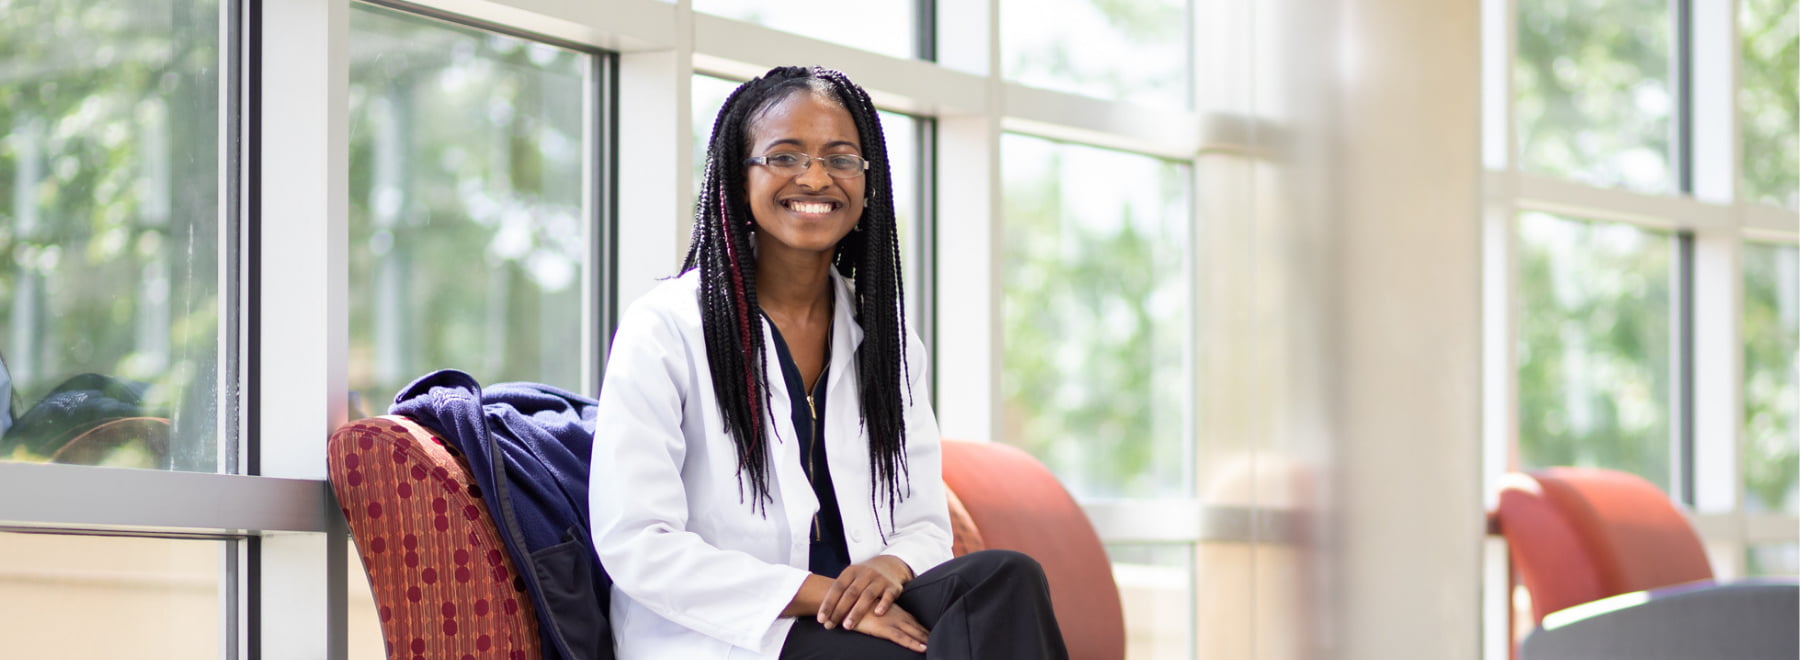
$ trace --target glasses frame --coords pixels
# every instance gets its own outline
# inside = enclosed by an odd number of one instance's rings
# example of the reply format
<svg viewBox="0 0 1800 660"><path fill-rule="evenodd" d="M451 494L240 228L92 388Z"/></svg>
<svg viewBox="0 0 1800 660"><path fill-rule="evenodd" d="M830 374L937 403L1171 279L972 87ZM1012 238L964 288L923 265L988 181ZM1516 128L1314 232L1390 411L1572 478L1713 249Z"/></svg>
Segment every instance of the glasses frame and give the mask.
<svg viewBox="0 0 1800 660"><path fill-rule="evenodd" d="M832 154L816 157L803 152L793 151L783 151L759 156L747 158L744 165L760 165L789 176L798 176L810 170L811 165L816 161L822 163L831 158L852 157L861 162L861 167L852 175L841 175L832 170L828 163L825 167L826 173L834 179L852 179L864 177L873 162L856 154ZM803 159L795 171L786 172L789 168L768 163L770 158L786 155L798 156Z"/></svg>

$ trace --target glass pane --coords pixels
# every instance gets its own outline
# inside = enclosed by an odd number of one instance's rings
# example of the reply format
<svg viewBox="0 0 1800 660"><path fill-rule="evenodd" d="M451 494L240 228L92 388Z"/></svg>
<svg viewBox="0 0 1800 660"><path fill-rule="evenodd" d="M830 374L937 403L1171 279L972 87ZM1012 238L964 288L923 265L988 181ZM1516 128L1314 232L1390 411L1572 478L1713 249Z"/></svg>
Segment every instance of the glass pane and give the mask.
<svg viewBox="0 0 1800 660"><path fill-rule="evenodd" d="M226 619L222 608L223 542L9 533L0 533L0 603L5 604L6 614L0 617L0 635L7 658L222 658L220 623Z"/></svg>
<svg viewBox="0 0 1800 660"><path fill-rule="evenodd" d="M915 244L918 238L915 227L921 215L921 166L919 161L922 120L903 114L880 111L879 115L886 140L894 186L894 198L901 248L908 321L927 340L925 329L918 327L927 294L920 288L923 246ZM699 190L705 164L706 152L716 117L725 100L741 82L697 75L692 84L693 170L694 191Z"/></svg>
<svg viewBox="0 0 1800 660"><path fill-rule="evenodd" d="M1517 120L1523 169L1572 178L1594 184L1654 192L1674 190L1670 159L1673 100L1669 73L1672 48L1669 0L1522 0L1518 3Z"/></svg>
<svg viewBox="0 0 1800 660"><path fill-rule="evenodd" d="M1740 30L1743 60L1741 97L1744 156L1744 190L1747 199L1800 209L1800 0L1740 0Z"/></svg>
<svg viewBox="0 0 1800 660"><path fill-rule="evenodd" d="M128 3L60 2L8 3L4 11L9 29L0 30L0 59L8 69L0 88L0 289L0 460L41 461L215 472L219 460L220 300L220 9L216 0L154 0Z"/></svg>
<svg viewBox="0 0 1800 660"><path fill-rule="evenodd" d="M1800 246L1747 243L1744 250L1745 433L1745 507L1752 511L1800 512Z"/></svg>
<svg viewBox="0 0 1800 660"><path fill-rule="evenodd" d="M486 383L517 380L541 382L582 391L579 352L584 305L582 280L588 268L588 216L583 207L584 178L583 145L593 138L583 120L591 57L572 51L358 4L351 13L350 134L350 386L365 407L356 414L383 413L397 389L429 370L454 366Z"/></svg>
<svg viewBox="0 0 1800 660"><path fill-rule="evenodd" d="M1029 85L1112 100L1182 109L1189 105L1188 1L1182 0L1001 0L1001 41L1005 78Z"/></svg>
<svg viewBox="0 0 1800 660"><path fill-rule="evenodd" d="M355 543L353 539L347 541L349 562L346 579L348 644L347 648L349 660L382 660L387 657L385 639L382 632L379 610L375 602L370 581Z"/></svg>
<svg viewBox="0 0 1800 660"><path fill-rule="evenodd" d="M694 10L758 24L803 36L837 43L896 57L909 58L917 56L917 12L915 0L867 0L851 3L837 3L825 8L810 3L776 2L765 0L693 0Z"/></svg>
<svg viewBox="0 0 1800 660"><path fill-rule="evenodd" d="M1746 576L1776 576L1795 577L1800 576L1800 544L1787 543L1758 545L1749 547L1746 552Z"/></svg>
<svg viewBox="0 0 1800 660"><path fill-rule="evenodd" d="M1149 157L1008 134L1002 140L1005 185L1002 410L1005 441L1028 450L1045 463L1079 497L1183 496L1191 493L1191 440L1187 430L1192 391L1189 362L1191 300L1188 171L1186 166Z"/></svg>
<svg viewBox="0 0 1800 660"><path fill-rule="evenodd" d="M1135 659L1192 658L1193 605L1195 580L1193 547L1188 544L1108 544L1106 549L1113 566L1113 576L1118 585L1125 619L1126 657Z"/></svg>
<svg viewBox="0 0 1800 660"><path fill-rule="evenodd" d="M1525 469L1563 465L1602 467L1636 473L1668 491L1670 472L1670 295L1672 244L1670 236L1629 226L1587 222L1528 212L1521 217L1519 248L1519 461Z"/></svg>

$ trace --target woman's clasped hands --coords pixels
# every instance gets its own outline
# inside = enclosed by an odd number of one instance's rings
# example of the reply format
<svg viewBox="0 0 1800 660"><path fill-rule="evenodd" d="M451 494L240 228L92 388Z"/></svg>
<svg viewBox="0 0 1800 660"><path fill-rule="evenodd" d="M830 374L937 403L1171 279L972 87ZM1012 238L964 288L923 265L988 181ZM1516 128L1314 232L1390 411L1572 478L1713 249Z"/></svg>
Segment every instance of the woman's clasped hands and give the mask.
<svg viewBox="0 0 1800 660"><path fill-rule="evenodd" d="M906 648L921 652L925 650L929 631L911 615L895 604L905 584L913 578L912 570L905 562L891 555L879 555L866 561L848 566L831 585L822 600L817 614L818 622L828 629L841 625L846 629L889 640Z"/></svg>

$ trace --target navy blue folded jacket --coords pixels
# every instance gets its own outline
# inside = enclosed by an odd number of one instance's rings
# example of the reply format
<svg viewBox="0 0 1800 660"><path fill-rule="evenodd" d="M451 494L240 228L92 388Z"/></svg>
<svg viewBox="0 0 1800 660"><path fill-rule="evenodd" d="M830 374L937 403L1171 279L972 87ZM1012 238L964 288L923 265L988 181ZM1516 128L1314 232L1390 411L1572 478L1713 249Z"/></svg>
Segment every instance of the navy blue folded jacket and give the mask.
<svg viewBox="0 0 1800 660"><path fill-rule="evenodd" d="M417 380L397 394L389 413L408 417L433 430L466 456L470 469L536 609L546 660L613 660L613 641L607 618L611 581L599 564L589 528L588 483L597 401L547 385L532 383L501 383L484 390L472 376L457 370L439 370Z"/></svg>

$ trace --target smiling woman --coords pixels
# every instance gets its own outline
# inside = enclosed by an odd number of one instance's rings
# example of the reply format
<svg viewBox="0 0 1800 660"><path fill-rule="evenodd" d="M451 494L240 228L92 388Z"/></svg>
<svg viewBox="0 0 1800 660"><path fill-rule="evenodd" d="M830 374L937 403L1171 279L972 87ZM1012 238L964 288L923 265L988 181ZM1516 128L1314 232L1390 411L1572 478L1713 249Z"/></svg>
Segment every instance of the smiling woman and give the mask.
<svg viewBox="0 0 1800 660"><path fill-rule="evenodd" d="M976 552L953 559L937 428L926 387L924 346L907 327L893 192L883 129L866 92L836 71L790 66L743 84L724 102L709 144L690 250L680 275L663 283L625 312L614 340L595 422L608 436L595 444L591 493L596 553L614 580L612 619L620 658L719 657L735 649L763 658L919 658L928 644L948 658L1066 658L1042 570L1030 557L1007 551Z"/></svg>

